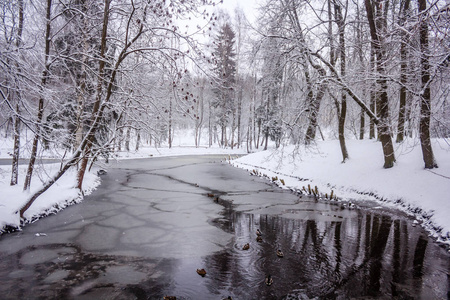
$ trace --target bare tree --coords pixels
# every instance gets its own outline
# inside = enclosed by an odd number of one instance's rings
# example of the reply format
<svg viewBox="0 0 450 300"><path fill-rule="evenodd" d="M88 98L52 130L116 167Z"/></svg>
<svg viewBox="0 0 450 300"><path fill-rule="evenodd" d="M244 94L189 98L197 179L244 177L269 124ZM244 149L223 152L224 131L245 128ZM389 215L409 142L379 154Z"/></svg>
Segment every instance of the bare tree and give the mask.
<svg viewBox="0 0 450 300"><path fill-rule="evenodd" d="M50 51L51 37L52 7L52 0L47 0L46 15L46 27L45 38L44 61L44 69L42 73L41 81L40 86L41 90L41 94L39 98L35 132L29 163L25 179L24 186L24 190L30 190L31 180L37 155L38 144L41 137L42 120L44 113L44 91L49 75L50 61L49 63Z"/></svg>
<svg viewBox="0 0 450 300"><path fill-rule="evenodd" d="M339 45L340 71L340 76L345 79L346 73L346 60L345 37L345 21L342 12L342 8L339 4L334 1L334 5L336 22L338 27L339 35ZM346 94L343 89L341 92L341 96L340 107L337 103L338 117L338 129L339 139L343 161L344 163L349 157L345 141L345 124L347 109L347 105Z"/></svg>
<svg viewBox="0 0 450 300"><path fill-rule="evenodd" d="M20 108L21 94L20 89L17 78L15 78L16 86L16 91L15 93L17 97L16 101L15 115L13 116L14 120L14 146L12 156L11 180L10 183L11 186L18 184L18 169L19 165L20 143L20 122L21 124L20 115ZM22 37L24 22L24 4L23 0L18 0L18 26L15 35L15 45L18 52L21 46L22 42ZM21 73L21 68L16 60L15 65L18 72Z"/></svg>
<svg viewBox="0 0 450 300"><path fill-rule="evenodd" d="M121 107L111 101L118 100L114 96L119 90L118 74L124 72L121 68L129 55L137 53L158 53L168 61L175 61L175 57L171 55L170 47L165 44L153 43L153 39L163 43L168 39L162 39L163 34L159 34L157 40L154 32L160 30L168 36L182 37L176 26L172 28L172 22L167 16L181 14L191 11L195 11L200 3L196 0L177 2L168 7L160 3L152 7L151 13L148 9L150 4L144 1L135 2L133 1L126 6L122 6L120 10L113 10L110 6L113 1L105 0L104 5L102 24L102 33L100 43L100 54L98 58L97 80L93 105L87 130L78 148L73 152L72 157L66 160L60 170L43 185L37 192L30 196L29 200L20 210L20 214L23 218L24 212L31 206L33 202L51 186L70 168L81 161L77 176L77 186L81 191L84 175L87 170L88 161L95 158L98 152L105 148L113 141L112 137L100 145L96 136L106 130L105 125L109 109ZM108 38L113 25L117 36L113 39ZM107 48L110 40L115 42L112 49ZM160 24L163 19L165 23L163 28ZM120 104L126 106L126 99ZM121 27L117 23L127 25ZM116 19L110 19L113 14ZM178 73L181 78L180 69ZM117 18L121 18L119 23ZM146 35L146 39L141 38ZM177 53L182 53L179 49Z"/></svg>
<svg viewBox="0 0 450 300"><path fill-rule="evenodd" d="M400 51L400 80L399 103L398 128L396 142L398 143L403 141L404 137L405 130L406 104L406 94L407 72L408 63L407 60L407 47L408 41L407 32L401 29L400 34L400 44L401 42ZM405 25L408 14L410 4L410 0L403 0L400 5L400 9L399 26L402 27Z"/></svg>
<svg viewBox="0 0 450 300"><path fill-rule="evenodd" d="M430 85L431 81L430 72L429 53L428 30L428 24L426 19L427 9L427 4L426 0L418 0L419 28L421 63L421 84L422 90L420 94L420 138L425 168L429 169L438 168L437 164L435 160L431 144L430 135L431 102L431 96Z"/></svg>
<svg viewBox="0 0 450 300"><path fill-rule="evenodd" d="M372 42L375 52L375 61L378 73L376 99L378 111L379 119L378 129L384 155L384 168L389 168L393 167L395 160L395 155L391 135L389 115L389 102L387 89L388 89L385 69L386 55L383 45L381 31L385 29L386 16L382 14L383 4L378 0L365 0L366 11L369 24ZM373 10L375 6L375 15Z"/></svg>

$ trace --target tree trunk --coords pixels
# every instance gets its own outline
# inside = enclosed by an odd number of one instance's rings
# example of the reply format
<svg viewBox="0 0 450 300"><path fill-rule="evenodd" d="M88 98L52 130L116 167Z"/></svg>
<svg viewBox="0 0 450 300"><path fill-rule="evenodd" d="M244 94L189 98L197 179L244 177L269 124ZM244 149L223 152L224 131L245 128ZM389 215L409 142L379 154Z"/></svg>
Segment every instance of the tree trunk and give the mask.
<svg viewBox="0 0 450 300"><path fill-rule="evenodd" d="M169 149L172 148L172 97L170 97L169 101L169 109L168 132L168 139Z"/></svg>
<svg viewBox="0 0 450 300"><path fill-rule="evenodd" d="M20 145L20 107L21 97L20 88L18 82L16 84L17 91L16 92L17 98L16 109L14 119L14 145L12 159L11 178L10 185L12 186L18 184L18 171L19 167ZM16 38L16 47L18 52L21 45L24 19L23 8L23 0L18 0L18 9L19 21L17 33ZM20 74L22 70L17 62L16 67Z"/></svg>
<svg viewBox="0 0 450 300"><path fill-rule="evenodd" d="M306 42L304 37L297 12L297 9L294 5L294 3L290 3L290 9L292 12L290 15L291 21L298 37L301 56L300 57L306 84L306 102L308 106L309 114L309 124L305 136L305 144L307 145L311 143L315 138L317 123L317 116L319 111L321 97L314 96L313 87L309 70L308 61L311 62L306 46ZM318 89L321 90L322 86Z"/></svg>
<svg viewBox="0 0 450 300"><path fill-rule="evenodd" d="M125 149L128 153L130 150L130 146L131 132L131 128L129 125L127 128L125 142Z"/></svg>
<svg viewBox="0 0 450 300"><path fill-rule="evenodd" d="M20 216L22 219L25 212L32 204L36 199L46 191L71 167L76 163L79 157L80 151L77 151L77 152L73 158L66 163L61 169L51 180L47 181L41 189L34 193L25 205L19 210Z"/></svg>
<svg viewBox="0 0 450 300"><path fill-rule="evenodd" d="M204 81L202 81L202 85L200 91L199 100L198 98L199 106L199 114L197 117L199 118L198 133L198 138L197 145L199 145L200 147L201 141L201 137L203 124L204 118L204 95L203 97L204 91Z"/></svg>
<svg viewBox="0 0 450 300"><path fill-rule="evenodd" d="M209 133L208 139L208 143L209 147L211 147L213 143L213 139L212 124L212 115L211 100L209 96L208 99L208 135Z"/></svg>
<svg viewBox="0 0 450 300"><path fill-rule="evenodd" d="M374 112L377 116L376 103L376 95L374 85L370 90L369 94L370 100L369 99L370 104L370 108L372 112ZM376 70L375 59L375 52L373 43L371 43L370 52L370 70L371 74L375 74ZM370 119L369 126L369 139L374 139L376 134L375 129L375 124L373 120L374 119Z"/></svg>
<svg viewBox="0 0 450 300"><path fill-rule="evenodd" d="M243 94L242 87L241 85L238 95L238 99L237 118L237 148L239 149L241 145L242 142L241 137L242 136L241 129L242 108L242 96ZM240 83L242 84L242 82Z"/></svg>
<svg viewBox="0 0 450 300"><path fill-rule="evenodd" d="M356 30L357 50L360 66L362 68L365 64L363 46L363 37L362 39L364 29L360 11L360 8L358 3L356 3L356 23L357 21ZM364 139L365 131L365 113L363 109L361 107L360 116L360 126L359 139L362 140ZM363 86L363 98L365 101L367 92L365 86Z"/></svg>
<svg viewBox="0 0 450 300"><path fill-rule="evenodd" d="M117 151L121 151L122 149L123 132L123 128L122 125L118 125L120 126L118 130L117 131Z"/></svg>
<svg viewBox="0 0 450 300"><path fill-rule="evenodd" d="M82 31L83 39L83 49L81 65L81 72L79 84L77 91L77 107L76 122L77 126L75 132L74 149L77 149L80 145L82 141L84 128L83 112L85 108L86 84L86 78L87 76L86 71L86 67L88 59L88 55L89 49L87 33L89 29L90 30L86 14L87 14L88 10L87 3L83 1L83 33Z"/></svg>
<svg viewBox="0 0 450 300"><path fill-rule="evenodd" d="M51 40L50 36L51 30L51 18L52 0L47 0L46 19L45 47L44 70L42 74L41 83L41 91L42 93L39 99L37 119L36 122L36 130L32 146L32 150L30 155L30 159L25 179L24 186L24 190L29 190L31 185L31 180L34 168L37 155L38 142L40 138L41 132L41 124L43 116L44 110L44 99L43 90L45 87L49 74L49 64L50 44Z"/></svg>
<svg viewBox="0 0 450 300"><path fill-rule="evenodd" d="M360 116L360 132L359 139L362 140L364 139L365 129L365 114L363 109L361 109Z"/></svg>
<svg viewBox="0 0 450 300"><path fill-rule="evenodd" d="M141 140L140 129L137 129L136 132L137 136L136 141L136 145L135 150L138 151L139 149L140 144Z"/></svg>
<svg viewBox="0 0 450 300"><path fill-rule="evenodd" d="M18 168L19 164L20 144L20 120L19 116L20 112L20 107L18 102L16 105L16 115L14 118L14 145L12 159L11 178L10 185L13 186L17 184L18 184ZM18 101L21 99L17 99Z"/></svg>
<svg viewBox="0 0 450 300"><path fill-rule="evenodd" d="M340 69L341 77L344 78L346 74L346 67L345 32L345 21L343 18L341 8L338 4L335 4L336 21L338 26L339 34L339 42L340 64ZM346 97L346 93L342 89L341 94L340 113L338 119L338 132L341 151L343 159L342 162L345 162L349 157L346 145L345 138L345 124L347 108Z"/></svg>
<svg viewBox="0 0 450 300"><path fill-rule="evenodd" d="M92 146L94 141L96 129L101 118L101 111L100 106L101 102L104 78L105 71L106 49L107 32L109 19L109 12L110 0L105 0L104 14L103 19L103 24L101 42L99 65L98 77L97 79L96 96L92 113L91 124L90 123L91 129L87 137L86 138L87 142L83 152L81 164L77 176L77 186L80 191L82 191L82 184ZM111 85L111 82L115 80L111 80L109 85Z"/></svg>
<svg viewBox="0 0 450 300"><path fill-rule="evenodd" d="M377 110L379 107L379 125L378 123L379 136L382 146L384 157L384 168L389 168L393 167L395 160L393 145L391 136L389 120L388 93L387 95L387 81L384 76L386 72L385 71L386 54L383 49L382 42L378 32L384 24L382 15L381 14L381 7L377 1L375 2L377 11L376 20L374 16L372 4L370 0L365 0L365 3L370 30L372 42L375 52L375 60L378 73L377 86Z"/></svg>
<svg viewBox="0 0 450 300"><path fill-rule="evenodd" d="M255 148L258 149L259 149L259 144L261 132L261 121L258 121L258 125L257 138L255 141L256 141Z"/></svg>
<svg viewBox="0 0 450 300"><path fill-rule="evenodd" d="M406 92L407 74L407 33L402 30L400 32L401 47L400 45L400 80L399 103L398 128L396 142L398 143L402 142L404 138L405 128L405 121L406 99ZM410 0L404 0L402 4L399 25L401 28L405 23L407 15L407 11L409 10Z"/></svg>
<svg viewBox="0 0 450 300"><path fill-rule="evenodd" d="M234 135L235 129L236 118L235 115L235 110L233 107L232 112L232 118L231 131L230 135L231 133L231 149L233 149L234 148L235 134ZM234 108L234 105L233 106Z"/></svg>
<svg viewBox="0 0 450 300"><path fill-rule="evenodd" d="M428 28L426 17L427 4L426 0L418 0L418 9L420 25L420 29L419 33L420 37L421 67L421 77L422 91L420 97L421 110L420 119L420 138L423 157L425 168L430 169L437 168L431 144L430 135L431 102L430 82L431 82L430 72L429 55Z"/></svg>

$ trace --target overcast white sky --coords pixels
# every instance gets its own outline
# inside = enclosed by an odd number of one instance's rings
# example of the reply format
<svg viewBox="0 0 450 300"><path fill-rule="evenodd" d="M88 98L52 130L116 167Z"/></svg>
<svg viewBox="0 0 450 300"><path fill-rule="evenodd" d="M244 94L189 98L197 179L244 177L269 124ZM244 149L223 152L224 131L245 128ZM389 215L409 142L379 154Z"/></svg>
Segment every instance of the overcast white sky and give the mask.
<svg viewBox="0 0 450 300"><path fill-rule="evenodd" d="M260 1L256 0L223 0L223 4L219 4L218 7L223 7L223 9L228 11L231 17L232 15L233 17L235 7L241 7L250 22L254 22L256 18L257 12L257 6Z"/></svg>

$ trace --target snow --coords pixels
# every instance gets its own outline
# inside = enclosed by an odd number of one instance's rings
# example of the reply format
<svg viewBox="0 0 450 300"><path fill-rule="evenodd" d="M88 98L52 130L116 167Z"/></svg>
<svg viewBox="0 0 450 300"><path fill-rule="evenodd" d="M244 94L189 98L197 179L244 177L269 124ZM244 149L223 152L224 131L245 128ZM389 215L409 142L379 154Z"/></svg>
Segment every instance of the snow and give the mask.
<svg viewBox="0 0 450 300"><path fill-rule="evenodd" d="M320 193L329 195L331 191L341 200L354 202L372 200L386 206L394 207L404 211L419 220L423 227L439 241L450 245L450 146L443 140L433 140L433 149L439 168L431 170L424 169L420 145L415 145L405 142L396 146L396 156L397 162L393 168L383 169L383 158L381 144L375 141L366 140L362 141L354 140L347 140L347 148L349 152L350 159L343 163L339 144L337 140L319 142L313 146L296 148L292 146L283 147L277 150L270 150L256 153L242 157L232 162L234 166L265 175L269 178L276 177L284 180L285 186L278 179L277 182L281 187L299 191L305 186L318 187Z"/></svg>
<svg viewBox="0 0 450 300"><path fill-rule="evenodd" d="M17 228L20 226L20 217L18 212L22 206L26 204L30 195L41 187L46 180L59 169L60 164L53 163L51 164L37 165L33 175L31 188L29 192L23 192L23 182L19 181L19 185L11 186L9 185L11 173L11 166L0 166L0 188L2 191L0 198L0 229L8 225ZM76 170L72 169L65 173L53 186L37 199L25 213L24 216L26 222L31 222L42 216L48 215L56 212L70 205L80 202L84 198L75 187L76 177ZM83 184L83 191L85 195L89 194L101 183L95 172L86 172ZM27 165L19 165L19 180L24 178L26 173Z"/></svg>
<svg viewBox="0 0 450 300"><path fill-rule="evenodd" d="M239 154L242 155L247 153L244 149L226 149L215 146L210 147L202 146L197 148L194 146L175 146L171 148L165 147L160 148L148 147L144 147L137 151L132 151L128 152L124 151L118 153L114 156L118 159L133 159L137 158L160 157L173 156L196 155L209 155L207 154L216 155L214 154L223 155Z"/></svg>
<svg viewBox="0 0 450 300"><path fill-rule="evenodd" d="M424 169L420 145L409 141L395 145L397 163L393 168L384 170L381 143L371 140L346 140L350 158L346 163L341 163L342 159L338 140L331 140L317 143L308 147L285 146L280 148L250 154L231 161L233 166L266 175L270 179L276 176L280 187L299 191L306 186L317 187L322 195L322 201L326 201L324 195L332 192L342 201L351 202L359 205L368 200L377 201L380 205L394 207L406 212L415 219L439 241L450 245L450 150L450 146L443 140L433 140L433 147L439 168L431 170ZM83 197L75 187L76 170L70 170L53 186L36 200L24 216L27 222L32 222L40 216L55 213L67 206L82 201ZM120 152L115 155L116 160L164 156L219 154L224 155L245 154L245 149L226 149L202 146L197 148L189 144L190 136L181 134L174 141L174 146L170 149L166 146L159 148L144 146L138 151ZM16 227L20 225L20 218L17 212L26 201L30 194L22 191L22 182L15 186L9 186L11 165L2 165L0 169L0 187L2 191L0 198L0 228L9 225ZM61 165L53 162L53 164L39 164L34 173L31 192L38 189ZM99 164L92 171L86 173L83 185L85 196L95 189L101 182L96 172L103 165ZM8 157L8 145L3 142L0 157ZM26 164L20 166L19 179L24 179ZM53 157L50 152L46 157ZM284 181L284 186L279 179Z"/></svg>

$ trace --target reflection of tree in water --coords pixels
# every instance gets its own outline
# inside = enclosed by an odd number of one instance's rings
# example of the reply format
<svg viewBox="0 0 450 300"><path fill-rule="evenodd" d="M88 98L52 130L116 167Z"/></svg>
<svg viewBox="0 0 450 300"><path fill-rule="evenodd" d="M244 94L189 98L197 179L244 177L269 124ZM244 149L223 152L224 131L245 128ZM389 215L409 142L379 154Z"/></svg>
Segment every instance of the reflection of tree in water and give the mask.
<svg viewBox="0 0 450 300"><path fill-rule="evenodd" d="M358 211L358 218L344 219L340 222L333 221L299 220L283 218L279 216L263 215L257 216L241 213L232 213L230 217L236 240L234 247L230 250L207 258L206 265L213 265L219 281L210 287L211 292L223 295L232 295L234 291L239 291L235 296L254 298L279 298L288 295L329 298L366 296L377 297L415 297L417 286L411 283L419 281L424 274L423 268L428 240L421 236L416 239L410 238L406 221L375 213L367 214ZM274 277L273 287L266 287L263 280L267 273ZM263 232L263 242L258 244L255 240L257 227ZM243 242L251 242L250 251L241 251ZM279 248L283 250L285 258L277 258L275 252Z"/></svg>

